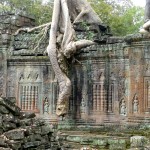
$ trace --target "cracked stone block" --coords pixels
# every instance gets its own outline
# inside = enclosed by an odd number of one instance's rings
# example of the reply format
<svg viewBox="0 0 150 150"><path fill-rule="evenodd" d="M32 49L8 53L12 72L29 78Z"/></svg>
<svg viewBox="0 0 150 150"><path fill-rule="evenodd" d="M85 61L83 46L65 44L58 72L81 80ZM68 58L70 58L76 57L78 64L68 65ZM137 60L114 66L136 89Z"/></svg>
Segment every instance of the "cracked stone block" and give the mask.
<svg viewBox="0 0 150 150"><path fill-rule="evenodd" d="M130 138L131 148L137 148L144 147L146 143L146 137L144 136L133 136Z"/></svg>
<svg viewBox="0 0 150 150"><path fill-rule="evenodd" d="M83 145L88 145L92 143L93 141L91 137L82 137L82 139L80 143Z"/></svg>
<svg viewBox="0 0 150 150"><path fill-rule="evenodd" d="M34 118L36 116L35 113L29 112L22 112L19 117L21 119L27 119Z"/></svg>
<svg viewBox="0 0 150 150"><path fill-rule="evenodd" d="M45 121L41 118L40 119L38 118L39 119L35 118L34 117L33 122L34 126L41 126L45 125Z"/></svg>
<svg viewBox="0 0 150 150"><path fill-rule="evenodd" d="M20 141L9 140L8 142L7 140L7 142L9 146L10 147L14 150L17 150L21 148L21 146L22 142Z"/></svg>
<svg viewBox="0 0 150 150"><path fill-rule="evenodd" d="M21 109L17 106L12 103L8 100L4 100L4 99L0 97L0 105L2 105L8 109L8 110L12 112L13 115L20 115L20 113Z"/></svg>
<svg viewBox="0 0 150 150"><path fill-rule="evenodd" d="M9 131L4 133L4 134L8 139L13 140L20 140L24 138L24 134L25 130L23 129L13 129L15 130L11 130Z"/></svg>
<svg viewBox="0 0 150 150"><path fill-rule="evenodd" d="M82 136L78 135L79 136L69 135L66 139L67 141L74 142L81 142L82 140Z"/></svg>
<svg viewBox="0 0 150 150"><path fill-rule="evenodd" d="M4 137L0 137L0 147L3 146L3 147L7 147L6 140L5 141Z"/></svg>
<svg viewBox="0 0 150 150"><path fill-rule="evenodd" d="M11 114L5 114L7 115L3 115L3 121L10 122L15 122L15 117Z"/></svg>
<svg viewBox="0 0 150 150"><path fill-rule="evenodd" d="M35 134L41 134L41 128L38 126L32 126L32 132Z"/></svg>
<svg viewBox="0 0 150 150"><path fill-rule="evenodd" d="M16 98L14 97L9 97L9 100L7 100L14 104L16 103Z"/></svg>
<svg viewBox="0 0 150 150"><path fill-rule="evenodd" d="M11 36L7 34L2 34L2 39L5 40L10 40Z"/></svg>
<svg viewBox="0 0 150 150"><path fill-rule="evenodd" d="M39 141L43 140L42 139L41 135L39 134L33 134L26 137L26 142Z"/></svg>
<svg viewBox="0 0 150 150"><path fill-rule="evenodd" d="M9 148L0 147L0 150L11 150L13 149Z"/></svg>
<svg viewBox="0 0 150 150"><path fill-rule="evenodd" d="M107 144L107 139L103 139L97 138L95 139L93 139L93 141L92 145L97 146L101 147L99 148L104 148Z"/></svg>
<svg viewBox="0 0 150 150"><path fill-rule="evenodd" d="M41 144L41 142L39 141L34 141L32 142L28 142L23 145L24 148L28 148L40 146Z"/></svg>
<svg viewBox="0 0 150 150"><path fill-rule="evenodd" d="M14 123L9 122L5 121L3 123L3 129L5 132L11 130L15 129L16 128L16 124Z"/></svg>
<svg viewBox="0 0 150 150"><path fill-rule="evenodd" d="M0 105L0 113L4 114L8 114L9 113L8 108L7 110L4 106Z"/></svg>
<svg viewBox="0 0 150 150"><path fill-rule="evenodd" d="M43 125L45 126L41 126L41 134L44 135L48 134L48 133L52 132L52 128L48 125Z"/></svg>
<svg viewBox="0 0 150 150"><path fill-rule="evenodd" d="M33 124L32 119L22 119L24 120L20 120L20 126L31 126Z"/></svg>
<svg viewBox="0 0 150 150"><path fill-rule="evenodd" d="M109 150L126 150L126 143L125 139L117 139L115 138L113 139L114 138L108 140L109 147Z"/></svg>

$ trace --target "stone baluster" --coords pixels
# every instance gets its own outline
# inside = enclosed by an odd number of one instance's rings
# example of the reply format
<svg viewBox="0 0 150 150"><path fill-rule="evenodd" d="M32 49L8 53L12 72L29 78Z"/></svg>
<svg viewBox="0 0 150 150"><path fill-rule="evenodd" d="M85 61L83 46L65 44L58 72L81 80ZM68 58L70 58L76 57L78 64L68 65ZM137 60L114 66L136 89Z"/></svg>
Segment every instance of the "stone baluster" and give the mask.
<svg viewBox="0 0 150 150"><path fill-rule="evenodd" d="M109 87L109 93L108 106L108 112L112 112L112 102L113 98L114 90L113 91L114 87L112 83Z"/></svg>
<svg viewBox="0 0 150 150"><path fill-rule="evenodd" d="M33 86L33 95L32 106L32 110L36 109L35 108L35 86Z"/></svg>
<svg viewBox="0 0 150 150"><path fill-rule="evenodd" d="M107 110L107 95L105 94L107 94L103 83L103 104L104 112L108 111Z"/></svg>
<svg viewBox="0 0 150 150"><path fill-rule="evenodd" d="M97 91L97 85L95 83L93 86L93 110L96 111L97 107L97 94L96 89Z"/></svg>
<svg viewBox="0 0 150 150"><path fill-rule="evenodd" d="M35 86L35 108L37 111L38 107L38 86Z"/></svg>
<svg viewBox="0 0 150 150"><path fill-rule="evenodd" d="M20 100L21 98L20 105L21 108L23 111L24 107L23 109L24 97L24 86L20 86L22 87L21 90L21 95Z"/></svg>
<svg viewBox="0 0 150 150"><path fill-rule="evenodd" d="M100 109L100 86L101 85L97 84L97 110L99 113Z"/></svg>
<svg viewBox="0 0 150 150"><path fill-rule="evenodd" d="M22 108L23 96L23 86L22 85L20 89L21 93L20 91L21 98L20 96L20 106L22 110Z"/></svg>
<svg viewBox="0 0 150 150"><path fill-rule="evenodd" d="M24 110L26 110L27 98L27 86L25 86L25 90L24 94L25 92L24 97L25 95L24 104Z"/></svg>
<svg viewBox="0 0 150 150"><path fill-rule="evenodd" d="M28 107L27 105L28 109L29 110L30 110L30 106L31 96L31 86L28 86Z"/></svg>
<svg viewBox="0 0 150 150"><path fill-rule="evenodd" d="M104 111L104 91L103 82L101 85L101 95L100 93L101 97L101 111Z"/></svg>
<svg viewBox="0 0 150 150"><path fill-rule="evenodd" d="M30 110L32 110L32 106L33 96L33 89L32 91L33 87L32 85L30 88L30 97L31 95L30 100Z"/></svg>

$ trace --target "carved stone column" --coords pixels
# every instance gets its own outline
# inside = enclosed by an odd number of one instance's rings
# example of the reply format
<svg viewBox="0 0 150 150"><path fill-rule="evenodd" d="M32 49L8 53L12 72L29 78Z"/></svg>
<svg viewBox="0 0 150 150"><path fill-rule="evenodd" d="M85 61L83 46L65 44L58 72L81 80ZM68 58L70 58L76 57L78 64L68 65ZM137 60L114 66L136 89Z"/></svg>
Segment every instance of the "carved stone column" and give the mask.
<svg viewBox="0 0 150 150"><path fill-rule="evenodd" d="M7 89L7 51L6 53L7 48L3 47L0 43L0 96L5 97L8 95L6 93Z"/></svg>
<svg viewBox="0 0 150 150"><path fill-rule="evenodd" d="M88 76L87 67L89 67L85 64L83 64L83 73L84 71L83 76L83 80L82 93L82 97L80 105L80 108L81 118L86 119L88 119L89 111L88 113L89 109L88 96Z"/></svg>

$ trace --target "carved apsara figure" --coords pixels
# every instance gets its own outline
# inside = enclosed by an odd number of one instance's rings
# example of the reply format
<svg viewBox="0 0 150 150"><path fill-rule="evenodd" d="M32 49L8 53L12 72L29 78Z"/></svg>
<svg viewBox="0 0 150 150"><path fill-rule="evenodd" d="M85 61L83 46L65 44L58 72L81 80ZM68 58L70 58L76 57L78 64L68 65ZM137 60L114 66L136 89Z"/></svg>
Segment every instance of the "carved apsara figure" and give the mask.
<svg viewBox="0 0 150 150"><path fill-rule="evenodd" d="M126 115L126 103L124 99L121 100L120 109L120 114L122 115Z"/></svg>
<svg viewBox="0 0 150 150"><path fill-rule="evenodd" d="M43 102L43 113L45 114L49 114L49 103L47 97L46 97Z"/></svg>
<svg viewBox="0 0 150 150"><path fill-rule="evenodd" d="M133 101L133 113L137 113L138 111L139 102L138 99L137 95L135 94Z"/></svg>

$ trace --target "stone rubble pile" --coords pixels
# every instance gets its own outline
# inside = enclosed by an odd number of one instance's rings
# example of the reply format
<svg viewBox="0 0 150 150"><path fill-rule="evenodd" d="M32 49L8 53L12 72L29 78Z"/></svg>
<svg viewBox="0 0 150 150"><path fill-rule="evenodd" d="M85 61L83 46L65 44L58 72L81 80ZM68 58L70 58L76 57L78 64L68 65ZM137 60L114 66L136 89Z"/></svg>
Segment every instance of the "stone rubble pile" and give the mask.
<svg viewBox="0 0 150 150"><path fill-rule="evenodd" d="M57 137L53 131L52 127L48 124L46 124L44 120L37 118L36 118L34 113L29 113L21 112L21 109L15 105L15 103L9 99L9 100L1 98L0 99L0 150L50 150L57 150L61 149L57 140Z"/></svg>

